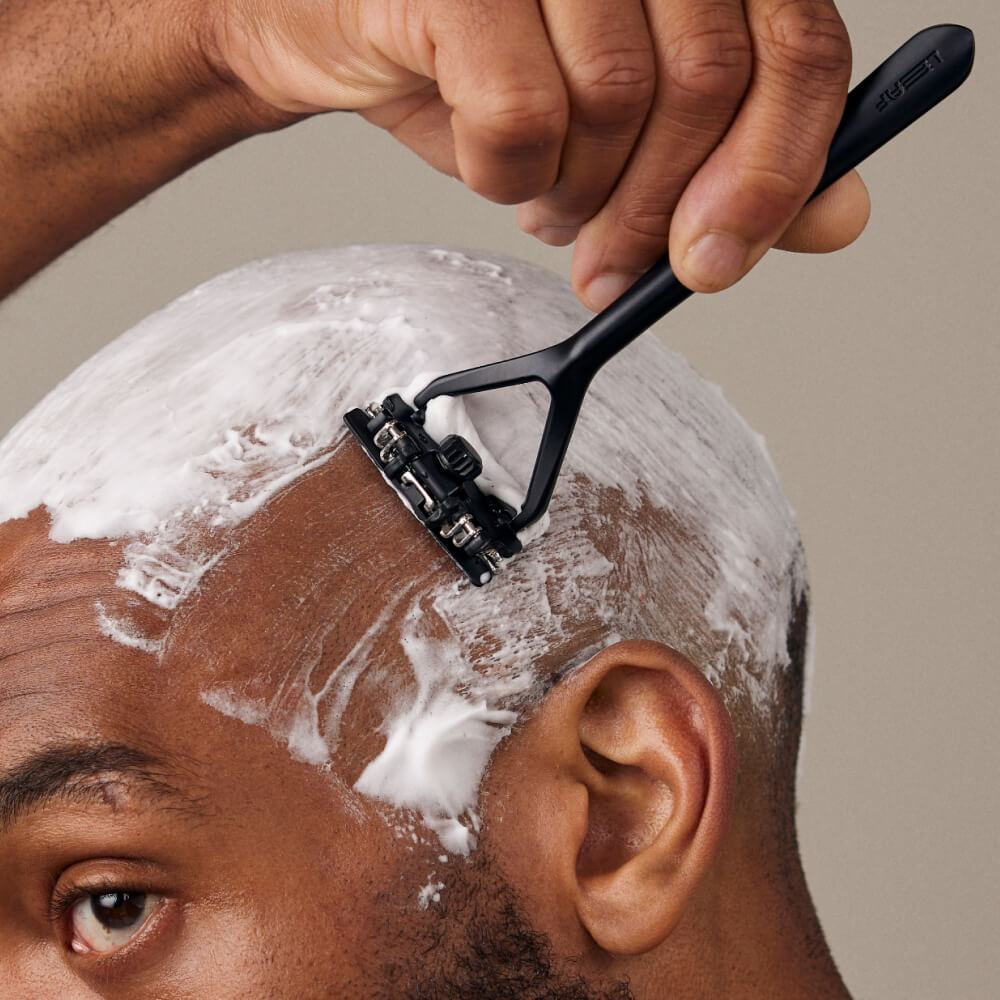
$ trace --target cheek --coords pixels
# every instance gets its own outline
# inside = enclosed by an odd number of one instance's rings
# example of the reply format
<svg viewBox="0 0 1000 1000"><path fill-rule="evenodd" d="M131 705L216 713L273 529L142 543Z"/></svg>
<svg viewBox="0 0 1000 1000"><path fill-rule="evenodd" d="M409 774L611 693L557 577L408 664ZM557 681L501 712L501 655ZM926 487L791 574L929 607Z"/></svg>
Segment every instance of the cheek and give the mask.
<svg viewBox="0 0 1000 1000"><path fill-rule="evenodd" d="M260 802L242 817L242 828L229 848L236 853L228 877L227 897L217 903L209 923L215 954L227 955L225 977L232 996L321 998L394 996L390 981L382 983L387 968L412 965L413 953L399 942L411 939L405 930L413 919L426 919L418 904L420 890L428 883L431 861L397 837L390 822L380 815L351 815L336 792L328 789L322 797L298 796L292 783L285 782L281 801ZM193 995L219 997L219 990L205 963L209 948L199 947L190 968L203 984Z"/></svg>
<svg viewBox="0 0 1000 1000"><path fill-rule="evenodd" d="M291 759L286 747L275 742L265 731L216 716L214 724L232 737L227 747L219 739L212 751L220 764L211 794L221 813L212 825L219 832L217 849L209 857L221 907L237 930L235 937L217 920L213 925L248 967L269 969L268 974L291 976L295 969L324 970L323 976L339 984L346 970L374 968L393 928L419 908L419 894L440 867L440 846L412 840L413 819L356 794L334 772ZM258 995L310 997L310 992L258 991Z"/></svg>

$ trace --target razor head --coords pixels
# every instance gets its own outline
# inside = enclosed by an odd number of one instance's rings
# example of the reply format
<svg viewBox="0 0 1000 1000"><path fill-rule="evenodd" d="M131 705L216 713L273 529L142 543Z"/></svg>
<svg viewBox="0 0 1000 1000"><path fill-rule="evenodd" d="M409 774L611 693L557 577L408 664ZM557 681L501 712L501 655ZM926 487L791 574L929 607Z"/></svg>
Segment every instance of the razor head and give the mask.
<svg viewBox="0 0 1000 1000"><path fill-rule="evenodd" d="M385 478L403 498L414 515L425 525L439 544L477 587L487 583L501 570L503 561L521 552L522 545L510 524L518 512L497 497L482 491L474 481L482 472L482 461L472 446L462 436L450 435L438 443L424 430L424 410L416 410L395 393L378 403L348 411L343 420Z"/></svg>

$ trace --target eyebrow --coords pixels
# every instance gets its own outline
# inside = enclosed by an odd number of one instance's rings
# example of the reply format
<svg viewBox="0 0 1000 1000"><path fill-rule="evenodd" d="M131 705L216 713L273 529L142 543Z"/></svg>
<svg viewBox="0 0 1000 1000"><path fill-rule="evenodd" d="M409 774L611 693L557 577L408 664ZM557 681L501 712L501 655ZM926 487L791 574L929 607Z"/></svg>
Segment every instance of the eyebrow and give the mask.
<svg viewBox="0 0 1000 1000"><path fill-rule="evenodd" d="M149 752L119 743L92 744L84 743L64 743L41 748L8 772L0 774L0 833L32 811L41 808L55 800L89 804L106 800L104 791L125 779L182 812L203 817L203 798L193 797L181 791L170 780L172 769L163 759Z"/></svg>

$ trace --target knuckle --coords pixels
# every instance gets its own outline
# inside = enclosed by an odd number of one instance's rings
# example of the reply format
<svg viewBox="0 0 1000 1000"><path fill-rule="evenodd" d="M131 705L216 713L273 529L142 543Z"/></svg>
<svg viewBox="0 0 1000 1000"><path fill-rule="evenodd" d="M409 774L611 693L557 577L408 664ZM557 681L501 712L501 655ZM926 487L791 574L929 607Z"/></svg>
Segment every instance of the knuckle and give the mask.
<svg viewBox="0 0 1000 1000"><path fill-rule="evenodd" d="M679 36L666 47L664 71L669 85L676 91L691 95L701 101L710 100L731 104L738 102L745 92L750 80L752 68L752 51L749 39L743 29L721 25L699 28Z"/></svg>
<svg viewBox="0 0 1000 1000"><path fill-rule="evenodd" d="M568 125L568 109L565 95L558 90L546 88L507 87L484 96L477 109L478 127L483 140L492 147L499 149L516 149L543 146L561 142Z"/></svg>
<svg viewBox="0 0 1000 1000"><path fill-rule="evenodd" d="M765 42L764 51L780 61L782 70L786 72L790 66L792 71L813 78L818 74L836 81L838 85L849 78L852 59L850 39L843 22L831 4L824 2L786 0L774 6L764 16Z"/></svg>
<svg viewBox="0 0 1000 1000"><path fill-rule="evenodd" d="M804 169L795 169L794 160L775 158L769 162L747 165L744 169L740 184L745 197L769 212L782 216L789 216L797 210L810 192L813 180Z"/></svg>
<svg viewBox="0 0 1000 1000"><path fill-rule="evenodd" d="M673 212L663 204L654 204L639 201L629 205L623 209L617 221L619 228L633 240L649 246L658 248L666 243Z"/></svg>
<svg viewBox="0 0 1000 1000"><path fill-rule="evenodd" d="M614 109L621 111L644 111L652 99L656 83L655 61L651 49L623 49L607 50L582 56L569 67L568 75L574 103L587 110Z"/></svg>

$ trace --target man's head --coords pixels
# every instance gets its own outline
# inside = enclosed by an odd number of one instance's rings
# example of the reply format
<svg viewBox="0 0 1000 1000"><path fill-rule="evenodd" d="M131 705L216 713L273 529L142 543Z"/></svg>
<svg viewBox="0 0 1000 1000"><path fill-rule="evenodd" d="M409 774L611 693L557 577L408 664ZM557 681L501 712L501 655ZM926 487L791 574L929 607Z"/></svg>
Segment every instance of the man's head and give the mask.
<svg viewBox="0 0 1000 1000"><path fill-rule="evenodd" d="M3 877L25 885L0 919L12 982L48 981L71 996L98 981L114 996L619 996L729 978L746 974L748 956L712 970L711 954L758 938L758 962L774 961L761 913L803 935L811 916L796 856L793 813L806 618L804 567L794 522L762 445L712 388L648 337L598 375L575 436L546 530L486 589L469 587L341 428L341 414L419 376L523 352L565 336L584 320L561 283L518 264L422 248L354 248L255 264L196 289L97 355L0 444L0 747ZM525 481L544 400L506 391L467 399L466 413L499 475Z"/></svg>

